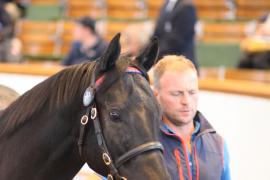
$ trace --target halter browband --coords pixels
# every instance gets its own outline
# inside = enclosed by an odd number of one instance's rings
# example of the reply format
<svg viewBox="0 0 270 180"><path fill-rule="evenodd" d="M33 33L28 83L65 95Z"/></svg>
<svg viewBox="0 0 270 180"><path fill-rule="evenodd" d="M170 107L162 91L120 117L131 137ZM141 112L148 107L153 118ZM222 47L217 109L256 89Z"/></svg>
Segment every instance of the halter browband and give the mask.
<svg viewBox="0 0 270 180"><path fill-rule="evenodd" d="M125 72L128 74L139 74L146 78L148 81L149 79L148 74L140 70L136 67L132 66L131 66L127 67L127 68ZM100 86L103 82L105 78L105 74L104 74L98 78L95 82L95 88L96 90L99 89Z"/></svg>
<svg viewBox="0 0 270 180"><path fill-rule="evenodd" d="M114 162L111 157L106 144L102 131L98 115L96 106L94 100L95 92L100 86L103 82L105 78L105 75L100 76L96 81L94 73L93 73L91 78L91 82L90 86L86 89L83 101L85 106L87 107L86 114L82 116L81 121L80 133L79 135L78 144L79 152L80 156L83 156L82 151L86 125L87 125L89 116L93 122L98 144L102 151L102 158L104 162L109 168L110 172L107 176L108 180L112 180L115 178L118 180L126 180L126 178L120 175L117 169L126 162L131 159L145 152L156 150L159 150L163 152L163 147L161 143L154 141L145 143L134 148L127 152L121 156ZM142 71L138 68L133 66L129 66L125 72L129 74L140 74L148 80L147 74Z"/></svg>

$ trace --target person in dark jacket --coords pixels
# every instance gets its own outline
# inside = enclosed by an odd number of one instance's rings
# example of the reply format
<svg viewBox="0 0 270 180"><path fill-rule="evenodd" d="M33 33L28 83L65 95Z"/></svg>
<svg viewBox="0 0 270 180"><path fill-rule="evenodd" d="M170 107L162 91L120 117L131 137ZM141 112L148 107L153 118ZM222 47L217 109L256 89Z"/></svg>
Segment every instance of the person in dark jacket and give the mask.
<svg viewBox="0 0 270 180"><path fill-rule="evenodd" d="M6 62L8 59L10 52L9 54L11 47L11 41L14 35L14 24L11 17L8 13L4 7L4 6L1 2L0 5L0 62Z"/></svg>
<svg viewBox="0 0 270 180"><path fill-rule="evenodd" d="M243 56L238 63L238 68L251 69L258 69L269 70L270 68L270 50L269 46L270 42L270 13L268 13L258 19L258 25L255 32L252 36L248 37L241 42L241 47L243 51ZM268 44L268 46L266 45L264 44Z"/></svg>
<svg viewBox="0 0 270 180"><path fill-rule="evenodd" d="M268 50L269 51L255 52L245 52L245 53L243 57L238 64L238 68L249 69L254 69L269 70L270 68L270 51Z"/></svg>
<svg viewBox="0 0 270 180"><path fill-rule="evenodd" d="M63 65L68 65L79 64L84 62L91 61L95 60L101 56L107 47L107 43L98 35L95 29L95 22L92 18L88 17L83 17L76 22L74 37L75 41L73 43L70 51L68 55L64 59L62 62Z"/></svg>
<svg viewBox="0 0 270 180"><path fill-rule="evenodd" d="M164 155L167 168L173 180L230 180L230 175L229 160L227 147L223 139L214 129L202 114L197 110L198 98L198 79L196 70L192 62L183 56L169 55L159 61L153 68L152 73L153 90L163 112L162 122L160 129L160 140L164 147Z"/></svg>
<svg viewBox="0 0 270 180"><path fill-rule="evenodd" d="M197 18L196 10L191 0L166 0L164 4L161 9L158 21L157 20L156 26L154 32L154 36L158 36L160 44L160 48L159 59L166 55L170 54L183 55L192 61L197 69L200 68L196 58L195 51L195 26Z"/></svg>

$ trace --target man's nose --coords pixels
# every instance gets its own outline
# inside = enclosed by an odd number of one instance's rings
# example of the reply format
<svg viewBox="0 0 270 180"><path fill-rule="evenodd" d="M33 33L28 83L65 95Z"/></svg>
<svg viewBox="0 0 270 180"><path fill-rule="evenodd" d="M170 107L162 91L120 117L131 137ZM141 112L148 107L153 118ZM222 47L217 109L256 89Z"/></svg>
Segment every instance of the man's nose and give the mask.
<svg viewBox="0 0 270 180"><path fill-rule="evenodd" d="M181 98L181 103L186 105L190 103L190 98L188 94L186 93L185 92Z"/></svg>

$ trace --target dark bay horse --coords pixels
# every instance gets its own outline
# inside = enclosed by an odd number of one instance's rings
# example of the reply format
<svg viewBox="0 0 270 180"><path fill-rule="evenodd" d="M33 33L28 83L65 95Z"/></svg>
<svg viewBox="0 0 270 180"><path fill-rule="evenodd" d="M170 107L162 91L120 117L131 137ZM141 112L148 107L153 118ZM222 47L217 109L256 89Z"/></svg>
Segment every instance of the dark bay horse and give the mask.
<svg viewBox="0 0 270 180"><path fill-rule="evenodd" d="M164 163L160 145L157 141L157 136L160 117L160 110L148 84L146 71L154 64L158 51L157 39L153 39L138 57L133 58L120 54L119 34L114 37L105 53L96 61L70 67L65 69L49 78L24 94L3 111L0 117L0 180L68 180L73 178L85 162L95 171L105 176L110 173L109 179L148 180L166 180L170 179L167 173Z"/></svg>

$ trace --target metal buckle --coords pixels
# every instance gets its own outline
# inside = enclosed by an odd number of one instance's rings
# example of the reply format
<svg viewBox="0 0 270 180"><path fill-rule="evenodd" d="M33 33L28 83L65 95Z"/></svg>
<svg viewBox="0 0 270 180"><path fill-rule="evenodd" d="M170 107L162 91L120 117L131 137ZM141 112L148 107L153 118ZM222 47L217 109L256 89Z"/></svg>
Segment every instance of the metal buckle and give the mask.
<svg viewBox="0 0 270 180"><path fill-rule="evenodd" d="M103 153L102 156L103 159L105 164L108 166L111 164L111 158L110 157L107 153Z"/></svg>
<svg viewBox="0 0 270 180"><path fill-rule="evenodd" d="M81 119L81 123L82 125L86 125L88 122L88 116L87 115L83 115Z"/></svg>
<svg viewBox="0 0 270 180"><path fill-rule="evenodd" d="M107 179L108 180L113 180L114 179L112 175L110 174L108 174Z"/></svg>
<svg viewBox="0 0 270 180"><path fill-rule="evenodd" d="M95 119L97 115L97 111L96 107L93 107L91 110L91 119L94 120Z"/></svg>

